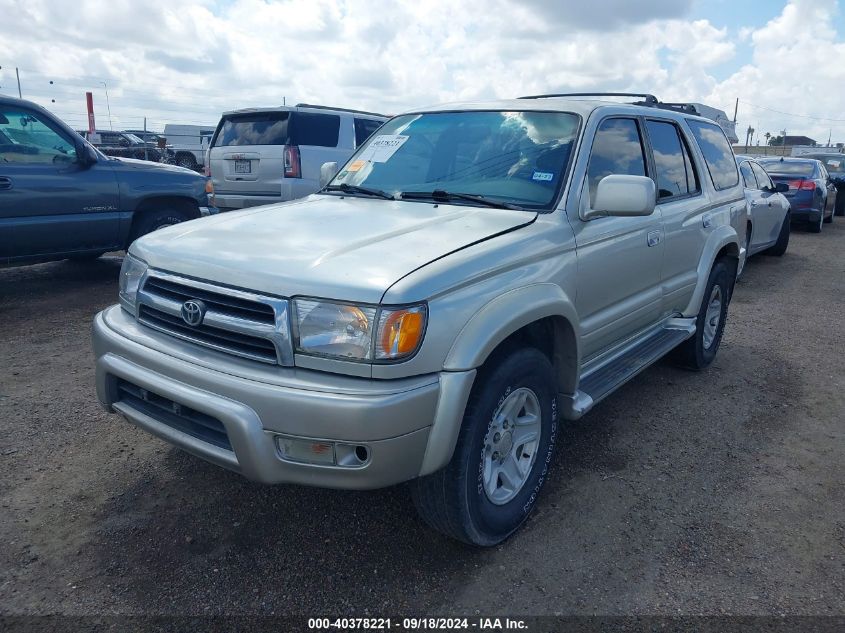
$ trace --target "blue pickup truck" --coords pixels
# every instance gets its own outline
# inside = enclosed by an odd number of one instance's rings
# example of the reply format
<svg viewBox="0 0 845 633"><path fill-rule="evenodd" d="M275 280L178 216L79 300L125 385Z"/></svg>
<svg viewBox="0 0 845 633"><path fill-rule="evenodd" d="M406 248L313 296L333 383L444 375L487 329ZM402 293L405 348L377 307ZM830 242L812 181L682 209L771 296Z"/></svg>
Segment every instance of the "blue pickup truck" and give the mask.
<svg viewBox="0 0 845 633"><path fill-rule="evenodd" d="M0 265L21 264L67 258L76 259L95 258L107 251L124 249L137 237L163 227L218 212L210 203L207 178L187 169L147 161L110 157L100 152L47 110L29 101L0 96Z"/></svg>

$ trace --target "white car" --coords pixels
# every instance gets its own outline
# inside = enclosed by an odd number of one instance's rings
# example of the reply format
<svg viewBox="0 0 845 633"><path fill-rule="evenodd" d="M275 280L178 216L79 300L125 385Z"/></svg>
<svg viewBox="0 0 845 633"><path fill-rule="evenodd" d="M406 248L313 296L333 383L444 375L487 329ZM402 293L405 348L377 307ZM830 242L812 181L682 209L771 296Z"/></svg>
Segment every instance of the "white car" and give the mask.
<svg viewBox="0 0 845 633"><path fill-rule="evenodd" d="M783 194L788 188L787 184L773 182L761 165L750 156L737 156L736 160L743 180L748 211L748 219L745 238L746 258L761 252L771 255L782 256L787 250L790 234L790 203Z"/></svg>
<svg viewBox="0 0 845 633"><path fill-rule="evenodd" d="M296 199L317 192L320 187L320 167L325 162L344 163L361 144L387 120L385 116L367 112L302 104L297 106L241 110L224 113L213 136L208 154L209 174L212 180L217 206L224 209L236 209Z"/></svg>

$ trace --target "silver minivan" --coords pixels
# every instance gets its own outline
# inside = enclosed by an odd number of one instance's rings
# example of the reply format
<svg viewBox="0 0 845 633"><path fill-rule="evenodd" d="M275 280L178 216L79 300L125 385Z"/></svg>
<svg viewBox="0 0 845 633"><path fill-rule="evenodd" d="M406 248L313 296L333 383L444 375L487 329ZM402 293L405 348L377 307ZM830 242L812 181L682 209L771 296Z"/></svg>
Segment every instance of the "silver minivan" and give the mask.
<svg viewBox="0 0 845 633"><path fill-rule="evenodd" d="M376 113L304 104L294 106L240 110L224 113L215 131L208 154L209 175L213 183L216 205L224 209L236 209L296 199L318 191L321 165L327 162L345 163L358 146L380 127L387 117Z"/></svg>

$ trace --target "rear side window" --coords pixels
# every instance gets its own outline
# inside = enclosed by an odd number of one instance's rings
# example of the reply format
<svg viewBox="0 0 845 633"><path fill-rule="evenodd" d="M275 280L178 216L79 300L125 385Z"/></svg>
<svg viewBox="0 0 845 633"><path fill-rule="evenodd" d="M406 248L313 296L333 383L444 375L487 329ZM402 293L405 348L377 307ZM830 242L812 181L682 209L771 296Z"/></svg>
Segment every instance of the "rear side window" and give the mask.
<svg viewBox="0 0 845 633"><path fill-rule="evenodd" d="M745 163L750 165L753 171L760 189L767 187L771 189L774 187L771 180L761 166L755 163Z"/></svg>
<svg viewBox="0 0 845 633"><path fill-rule="evenodd" d="M749 162L745 161L740 164L740 172L743 179L744 187L751 189L759 189L758 184Z"/></svg>
<svg viewBox="0 0 845 633"><path fill-rule="evenodd" d="M259 145L284 145L288 143L288 126L289 112L265 112L240 115L231 115L224 118L214 142L215 147Z"/></svg>
<svg viewBox="0 0 845 633"><path fill-rule="evenodd" d="M382 121L355 118L354 123L356 146L360 146L382 125Z"/></svg>
<svg viewBox="0 0 845 633"><path fill-rule="evenodd" d="M722 129L717 125L699 121L687 120L688 124L704 157L714 187L718 190L728 189L738 184L739 176L732 149Z"/></svg>
<svg viewBox="0 0 845 633"><path fill-rule="evenodd" d="M336 147L338 143L340 120L339 115L303 112L297 112L293 114L290 130L290 144L295 145L303 145L329 147Z"/></svg>
<svg viewBox="0 0 845 633"><path fill-rule="evenodd" d="M594 139L588 170L588 176L590 199L594 200L597 187L600 180L609 175L646 175L645 161L641 137L638 125L634 119L620 118L612 118L604 121L600 124Z"/></svg>
<svg viewBox="0 0 845 633"><path fill-rule="evenodd" d="M646 125L654 156L658 194L658 198L662 200L674 197L689 195L698 192L697 181L687 149L679 134L677 127L673 123L649 120Z"/></svg>

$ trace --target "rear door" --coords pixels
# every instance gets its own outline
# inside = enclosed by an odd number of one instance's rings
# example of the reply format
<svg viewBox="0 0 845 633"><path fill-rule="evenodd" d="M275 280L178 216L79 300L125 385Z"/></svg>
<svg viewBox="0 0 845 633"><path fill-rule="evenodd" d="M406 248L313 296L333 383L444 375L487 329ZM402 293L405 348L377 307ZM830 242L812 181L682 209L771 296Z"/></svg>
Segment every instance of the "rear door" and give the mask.
<svg viewBox="0 0 845 633"><path fill-rule="evenodd" d="M675 121L650 118L645 122L654 165L653 174L658 194L657 204L662 216L665 241L663 261L661 268L661 279L663 302L662 317L680 313L688 304L698 280L697 269L706 240L701 216L706 205L702 190L699 173L694 166L690 150L690 141Z"/></svg>
<svg viewBox="0 0 845 633"><path fill-rule="evenodd" d="M284 147L289 141L289 110L273 110L269 111L230 114L224 116L214 137L211 152L211 174L216 193L268 197L268 201L279 200L283 168Z"/></svg>
<svg viewBox="0 0 845 633"><path fill-rule="evenodd" d="M71 252L114 248L118 244L120 220L118 186L113 172L105 159L92 166L82 166L77 160L75 139L72 133L57 125L41 111L15 106L0 106L0 262L35 256L46 256Z"/></svg>

